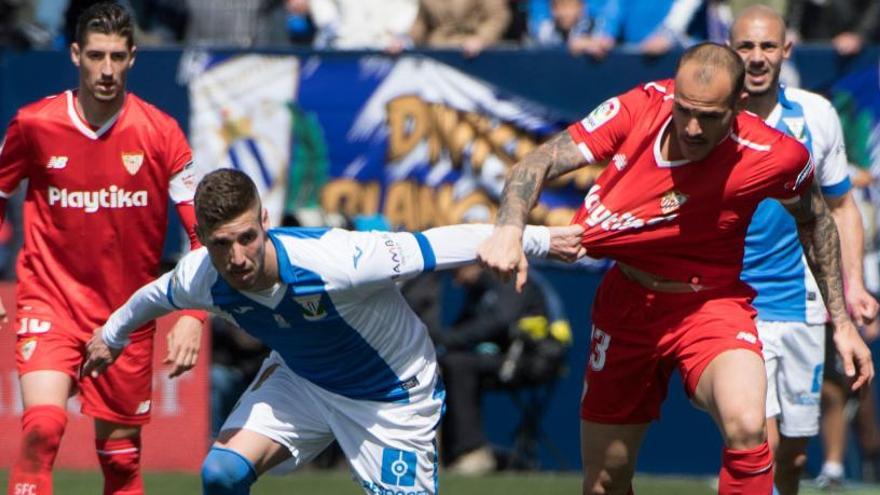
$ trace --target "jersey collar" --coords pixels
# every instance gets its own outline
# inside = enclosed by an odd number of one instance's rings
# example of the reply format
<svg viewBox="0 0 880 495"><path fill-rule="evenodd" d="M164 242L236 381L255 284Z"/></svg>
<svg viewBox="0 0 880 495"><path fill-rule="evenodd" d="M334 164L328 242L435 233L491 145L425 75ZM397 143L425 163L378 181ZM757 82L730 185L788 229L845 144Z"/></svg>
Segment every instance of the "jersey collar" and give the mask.
<svg viewBox="0 0 880 495"><path fill-rule="evenodd" d="M68 116L72 123L83 135L92 140L96 140L110 130L117 120L125 107L125 102L120 110L109 119L97 130L93 130L87 123L83 122L77 113L74 100L75 96L72 90L66 90Z"/></svg>
<svg viewBox="0 0 880 495"><path fill-rule="evenodd" d="M793 103L788 99L785 93L786 88L784 84L780 84L777 91L777 104L765 120L766 124L775 128L784 110L782 109L789 110L793 107Z"/></svg>

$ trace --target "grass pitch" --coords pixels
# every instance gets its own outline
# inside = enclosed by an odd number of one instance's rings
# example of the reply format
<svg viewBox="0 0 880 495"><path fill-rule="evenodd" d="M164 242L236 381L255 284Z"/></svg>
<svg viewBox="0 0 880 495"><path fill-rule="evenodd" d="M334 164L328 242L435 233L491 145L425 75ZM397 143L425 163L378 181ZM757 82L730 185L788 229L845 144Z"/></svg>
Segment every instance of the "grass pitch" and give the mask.
<svg viewBox="0 0 880 495"><path fill-rule="evenodd" d="M580 493L580 476L576 473L533 473L529 474L501 474L477 478L466 478L449 475L441 475L441 493L456 495L532 495L538 493L544 495L571 495ZM290 475L262 477L254 486L251 493L255 495L268 495L298 493L310 493L324 495L359 495L363 493L351 479L346 471L306 471ZM683 478L636 475L635 492L639 495L710 495L716 493L708 479ZM147 494L188 495L200 493L199 479L196 475L171 473L145 473L145 485ZM91 472L58 471L55 476L55 493L62 495L93 495L101 492L102 482L100 474ZM847 495L880 495L880 486L854 486L841 493ZM822 493L805 484L800 491L805 495L817 495ZM6 489L8 471L0 471L0 488Z"/></svg>

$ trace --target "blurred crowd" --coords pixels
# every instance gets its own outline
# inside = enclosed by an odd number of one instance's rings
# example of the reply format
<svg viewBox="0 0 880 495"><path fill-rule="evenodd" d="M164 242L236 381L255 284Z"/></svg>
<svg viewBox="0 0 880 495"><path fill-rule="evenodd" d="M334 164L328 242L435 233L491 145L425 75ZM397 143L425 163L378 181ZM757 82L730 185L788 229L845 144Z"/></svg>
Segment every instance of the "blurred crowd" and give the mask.
<svg viewBox="0 0 880 495"><path fill-rule="evenodd" d="M601 58L617 46L655 56L704 40L725 41L731 21L741 10L755 3L765 3L785 14L789 28L789 37L798 41L831 43L842 56L856 54L865 43L877 42L880 0L774 0L759 2L752 0L184 0L122 0L137 15L139 45L191 45L245 48L293 46L350 50L381 50L394 54L411 48L426 47L462 50L466 56L475 56L488 46L565 47L574 54ZM59 48L68 45L77 14L95 0L0 0L0 45L21 48Z"/></svg>

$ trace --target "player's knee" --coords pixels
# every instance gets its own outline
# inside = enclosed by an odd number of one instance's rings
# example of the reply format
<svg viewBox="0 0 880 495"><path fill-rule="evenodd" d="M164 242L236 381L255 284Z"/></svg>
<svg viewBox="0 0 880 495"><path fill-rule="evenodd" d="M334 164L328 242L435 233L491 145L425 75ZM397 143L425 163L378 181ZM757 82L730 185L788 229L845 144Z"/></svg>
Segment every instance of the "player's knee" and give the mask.
<svg viewBox="0 0 880 495"><path fill-rule="evenodd" d="M606 449L603 456L589 459L585 462L584 493L593 495L621 493L626 493L630 485L634 469L634 453L630 451L623 442L612 442Z"/></svg>
<svg viewBox="0 0 880 495"><path fill-rule="evenodd" d="M747 449L756 447L766 441L766 419L762 410L756 410L752 411L745 409L725 417L723 428L727 446L734 449Z"/></svg>
<svg viewBox="0 0 880 495"><path fill-rule="evenodd" d="M26 410L22 419L22 438L23 446L26 451L54 452L58 450L66 425L66 413L60 408L56 406L36 406Z"/></svg>
<svg viewBox="0 0 880 495"><path fill-rule="evenodd" d="M253 465L240 454L232 450L214 447L210 450L203 463L201 472L203 492L204 495L245 495L249 493L249 489L256 479L256 475Z"/></svg>

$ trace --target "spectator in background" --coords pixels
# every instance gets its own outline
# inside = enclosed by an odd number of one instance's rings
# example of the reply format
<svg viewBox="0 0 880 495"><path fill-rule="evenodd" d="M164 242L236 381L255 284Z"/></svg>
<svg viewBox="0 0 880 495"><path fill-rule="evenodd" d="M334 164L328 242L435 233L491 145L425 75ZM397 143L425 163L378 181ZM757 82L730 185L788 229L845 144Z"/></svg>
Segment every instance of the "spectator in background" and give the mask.
<svg viewBox="0 0 880 495"><path fill-rule="evenodd" d="M546 47L567 46L575 54L582 53L580 46L591 41L590 33L594 24L589 15L583 0L551 0L551 16L536 25L536 31L533 35L533 43L538 46Z"/></svg>
<svg viewBox="0 0 880 495"><path fill-rule="evenodd" d="M704 0L675 0L658 28L640 44L641 51L647 55L658 56L666 53L676 46L687 46L693 43L687 32L697 13L704 5Z"/></svg>
<svg viewBox="0 0 880 495"><path fill-rule="evenodd" d="M311 13L309 0L265 0L259 14L261 21L261 27L258 33L256 43L261 46L283 46L287 45L302 46L311 46L316 36L316 27Z"/></svg>
<svg viewBox="0 0 880 495"><path fill-rule="evenodd" d="M489 271L477 265L466 265L453 271L453 286L462 292L464 305L449 328L445 328L442 320L445 286L441 273L426 274L405 284L403 292L409 304L426 325L437 350L439 363L446 388L447 406L441 437L442 451L450 472L465 475L481 475L495 470L498 463L482 429L481 398L484 390L502 387L520 387L555 379L571 338L569 327L556 291L546 279L534 270L530 271L529 279L520 294L512 284L502 282ZM462 219L467 222L485 222L489 220L489 211L484 207L473 207Z"/></svg>
<svg viewBox="0 0 880 495"><path fill-rule="evenodd" d="M314 43L317 48L356 49L373 49L384 50L392 54L399 53L410 44L409 32L413 25L419 7L418 0L310 0L311 13L319 33Z"/></svg>
<svg viewBox="0 0 880 495"><path fill-rule="evenodd" d="M840 56L851 56L859 53L865 44L876 41L878 24L880 17L880 0L791 0L789 7L790 27L805 41L830 41Z"/></svg>
<svg viewBox="0 0 880 495"><path fill-rule="evenodd" d="M551 306L560 308L547 299L559 299L552 286L537 273L530 271L530 280L519 294L511 284L503 283L489 271L474 264L457 269L453 274L455 287L464 293L465 306L449 328L442 328L441 322L443 283L437 273L423 276L407 284L403 290L407 300L427 325L432 339L438 351L438 359L446 385L447 407L442 430L442 451L450 472L465 475L481 475L495 470L498 463L482 429L481 398L486 389L526 386L555 379L570 340L570 330L564 317L549 310Z"/></svg>
<svg viewBox="0 0 880 495"><path fill-rule="evenodd" d="M410 32L414 45L441 48L457 47L461 49L466 57L475 57L487 47L497 43L501 38L510 21L511 17L506 0L420 0L416 19Z"/></svg>
<svg viewBox="0 0 880 495"><path fill-rule="evenodd" d="M863 462L863 480L868 481L880 482L880 436L876 422L875 397L873 387L869 387L865 393L861 394L850 392L848 385L849 381L843 372L841 363L830 349L830 345L826 343L826 358L821 393L821 434L824 453L823 463L820 472L814 481L817 487L826 490L837 490L844 486L845 472L844 465L848 432L848 424L852 420L856 428L857 438ZM878 337L876 324L869 326L865 334L866 341L870 343Z"/></svg>
<svg viewBox="0 0 880 495"><path fill-rule="evenodd" d="M253 0L185 0L189 16L185 39L188 44L204 46L213 46L247 48L254 46L258 35L259 17L261 2Z"/></svg>
<svg viewBox="0 0 880 495"><path fill-rule="evenodd" d="M669 13L675 0L605 0L596 17L596 38L597 42L587 53L596 58L603 58L616 44L624 44L639 45L648 40L661 28L664 20Z"/></svg>

